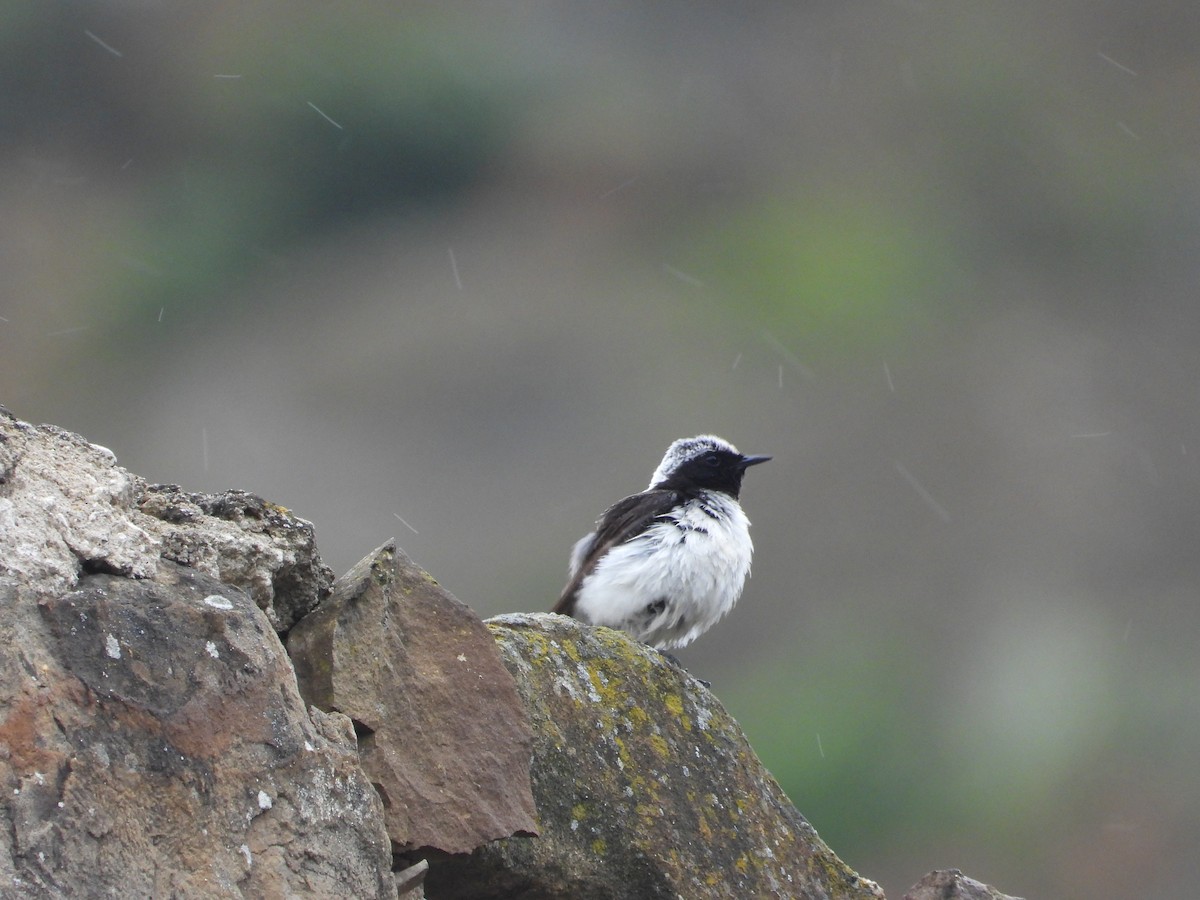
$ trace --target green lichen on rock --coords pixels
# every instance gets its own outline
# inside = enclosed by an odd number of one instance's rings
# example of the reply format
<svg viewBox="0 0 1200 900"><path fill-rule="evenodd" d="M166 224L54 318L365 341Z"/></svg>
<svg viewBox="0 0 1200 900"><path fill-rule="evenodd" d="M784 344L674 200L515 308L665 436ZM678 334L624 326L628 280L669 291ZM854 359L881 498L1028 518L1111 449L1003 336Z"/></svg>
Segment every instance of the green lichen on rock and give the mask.
<svg viewBox="0 0 1200 900"><path fill-rule="evenodd" d="M610 629L590 627L558 615L505 615L488 623L526 706L535 736L531 776L538 813L539 838L503 840L477 851L455 880L472 894L435 891L435 896L722 897L880 898L877 886L859 877L837 858L790 802L754 754L739 727L709 690L660 654Z"/></svg>

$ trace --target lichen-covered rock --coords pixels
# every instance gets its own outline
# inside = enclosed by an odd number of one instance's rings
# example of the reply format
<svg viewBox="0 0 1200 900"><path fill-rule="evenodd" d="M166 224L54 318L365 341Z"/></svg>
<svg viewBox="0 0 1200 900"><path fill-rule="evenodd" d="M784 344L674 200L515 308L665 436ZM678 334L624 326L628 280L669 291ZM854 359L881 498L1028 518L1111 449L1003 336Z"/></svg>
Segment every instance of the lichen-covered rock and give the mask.
<svg viewBox="0 0 1200 900"><path fill-rule="evenodd" d="M0 842L0 893L32 897L254 897L296 895L395 897L390 851L378 798L359 767L349 723L340 728L326 716L314 723L299 696L287 657L263 612L242 591L164 560L154 579L85 574L72 592L44 594L35 604L8 579L0 585L0 755L0 815L8 839Z"/></svg>
<svg viewBox="0 0 1200 900"><path fill-rule="evenodd" d="M336 583L328 599L295 627L287 638L301 690L309 704L348 715L355 723L363 767L383 799L388 831L397 851L434 850L461 854L493 839L536 830L529 774L532 735L513 681L488 630L476 614L450 594L390 542L362 560Z"/></svg>
<svg viewBox="0 0 1200 900"><path fill-rule="evenodd" d="M882 898L879 888L847 868L821 840L762 766L736 723L704 686L654 651L613 630L590 627L560 616L534 614L497 617L488 622L533 722L535 739L532 775L541 837L507 839L431 869L426 888L438 898L759 898Z"/></svg>
<svg viewBox="0 0 1200 900"><path fill-rule="evenodd" d="M283 634L318 604L328 592L334 577L317 552L313 526L286 509L247 492L233 490L215 494L189 493L173 485L150 485L139 494L139 510L150 518L149 529L159 537L162 557L184 564L246 591L267 614L276 633Z"/></svg>

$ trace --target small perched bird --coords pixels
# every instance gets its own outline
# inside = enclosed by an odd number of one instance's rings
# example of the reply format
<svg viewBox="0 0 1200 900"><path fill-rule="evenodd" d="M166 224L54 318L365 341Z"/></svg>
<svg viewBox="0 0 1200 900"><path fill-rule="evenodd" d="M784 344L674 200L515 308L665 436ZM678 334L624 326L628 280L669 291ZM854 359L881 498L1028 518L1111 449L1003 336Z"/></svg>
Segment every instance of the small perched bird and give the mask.
<svg viewBox="0 0 1200 900"><path fill-rule="evenodd" d="M731 443L711 434L675 441L667 451L645 491L627 497L610 507L597 522L596 529L576 543L571 553L568 582L553 610L590 623L623 630L638 640L658 649L678 648L690 643L729 611L740 596L751 567L752 548L747 518L737 500L745 470L772 457L742 455Z"/></svg>

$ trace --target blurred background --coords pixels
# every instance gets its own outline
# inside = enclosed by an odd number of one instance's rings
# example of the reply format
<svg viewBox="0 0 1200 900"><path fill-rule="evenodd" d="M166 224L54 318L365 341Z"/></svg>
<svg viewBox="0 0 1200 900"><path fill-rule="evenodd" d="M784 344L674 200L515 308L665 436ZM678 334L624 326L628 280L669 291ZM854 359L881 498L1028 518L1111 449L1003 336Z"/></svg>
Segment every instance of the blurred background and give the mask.
<svg viewBox="0 0 1200 900"><path fill-rule="evenodd" d="M21 418L77 430L144 478L200 491L249 489L314 522L323 556L338 574L390 537L481 615L549 608L563 583L568 549L609 502L642 488L671 440L710 430L774 461L749 473L743 495L757 546L754 576L733 615L679 656L728 706L795 803L843 859L897 897L929 868L954 866L1022 897L1193 897L1200 872L1200 551L1200 297L1200 6L1163 2L639 3L110 2L8 3L0 23L0 401Z"/></svg>

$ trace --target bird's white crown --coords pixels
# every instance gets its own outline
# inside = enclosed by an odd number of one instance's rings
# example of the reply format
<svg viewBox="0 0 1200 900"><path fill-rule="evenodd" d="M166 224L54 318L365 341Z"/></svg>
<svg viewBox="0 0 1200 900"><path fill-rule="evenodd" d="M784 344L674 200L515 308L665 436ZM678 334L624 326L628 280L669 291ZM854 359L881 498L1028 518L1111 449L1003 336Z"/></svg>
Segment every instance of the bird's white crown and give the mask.
<svg viewBox="0 0 1200 900"><path fill-rule="evenodd" d="M699 435L694 437L673 441L651 478L648 489L652 489L658 484L666 480L683 464L704 454L715 450L736 454L740 452L731 443L715 435Z"/></svg>

